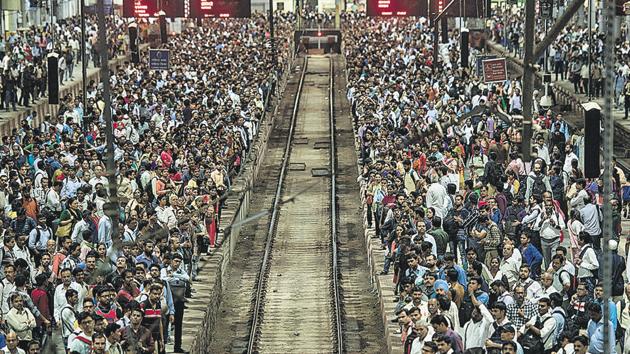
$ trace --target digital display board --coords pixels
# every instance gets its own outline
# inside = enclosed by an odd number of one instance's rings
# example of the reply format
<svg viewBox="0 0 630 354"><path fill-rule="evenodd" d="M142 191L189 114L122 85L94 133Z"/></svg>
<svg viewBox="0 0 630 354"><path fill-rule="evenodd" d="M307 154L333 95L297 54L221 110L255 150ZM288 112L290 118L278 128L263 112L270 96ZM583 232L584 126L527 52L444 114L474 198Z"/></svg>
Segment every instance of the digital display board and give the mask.
<svg viewBox="0 0 630 354"><path fill-rule="evenodd" d="M427 17L429 4L427 0L367 0L367 16L422 16Z"/></svg>
<svg viewBox="0 0 630 354"><path fill-rule="evenodd" d="M453 4L446 10L445 16L450 17L465 17L480 18L484 17L485 10L488 5L486 0L455 0ZM450 3L450 0L431 0L431 17L435 17L440 12Z"/></svg>
<svg viewBox="0 0 630 354"><path fill-rule="evenodd" d="M226 17L251 17L251 0L189 0L189 12L186 17L195 18Z"/></svg>
<svg viewBox="0 0 630 354"><path fill-rule="evenodd" d="M161 10L165 12L167 18L171 18L184 17L184 2L187 0L123 0L123 17L137 17L141 18L152 17L157 17L157 13Z"/></svg>

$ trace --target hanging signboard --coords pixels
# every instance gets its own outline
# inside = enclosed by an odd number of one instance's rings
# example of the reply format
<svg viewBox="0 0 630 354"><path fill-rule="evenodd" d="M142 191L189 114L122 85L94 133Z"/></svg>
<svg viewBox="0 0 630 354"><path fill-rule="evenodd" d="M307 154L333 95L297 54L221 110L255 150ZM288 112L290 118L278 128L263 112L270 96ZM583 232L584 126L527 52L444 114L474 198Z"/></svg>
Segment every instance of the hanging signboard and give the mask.
<svg viewBox="0 0 630 354"><path fill-rule="evenodd" d="M494 59L487 59L482 62L484 81L485 83L500 82L507 80L507 67L505 58L496 58Z"/></svg>
<svg viewBox="0 0 630 354"><path fill-rule="evenodd" d="M168 49L149 49L149 66L150 70L169 70L169 61L170 53Z"/></svg>

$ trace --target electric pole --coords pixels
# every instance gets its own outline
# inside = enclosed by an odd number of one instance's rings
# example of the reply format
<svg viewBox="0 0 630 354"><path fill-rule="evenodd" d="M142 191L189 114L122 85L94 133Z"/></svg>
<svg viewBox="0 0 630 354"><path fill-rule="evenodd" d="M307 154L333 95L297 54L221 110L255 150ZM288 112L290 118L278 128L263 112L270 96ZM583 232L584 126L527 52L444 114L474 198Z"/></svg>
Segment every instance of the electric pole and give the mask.
<svg viewBox="0 0 630 354"><path fill-rule="evenodd" d="M84 115L86 110L87 104L87 75L86 40L85 13L85 0L80 0L80 13L81 35L81 52L82 74L82 88L83 95L82 97L83 113Z"/></svg>
<svg viewBox="0 0 630 354"><path fill-rule="evenodd" d="M105 122L106 146L106 165L109 187L109 201L108 206L104 212L110 218L112 225L112 239L117 240L119 236L118 233L119 213L117 192L116 167L114 159L114 143L112 115L110 91L110 79L108 50L106 34L106 22L104 10L104 0L97 0L97 14L99 49L99 54L101 58L100 77L103 84L103 91L104 109L103 113Z"/></svg>
<svg viewBox="0 0 630 354"><path fill-rule="evenodd" d="M612 252L619 252L609 249L609 242L612 238L613 232L613 208L611 204L611 193L613 192L612 171L614 120L612 113L612 97L614 97L615 59L615 44L618 19L615 8L615 0L604 0L603 5L603 11L607 20L604 25L606 35L604 49L604 104L602 118L602 124L603 128L602 137L604 167L603 178L604 184L603 225L602 229L603 235L602 248L604 252L603 261L603 291L604 349L605 353L609 352L610 347L616 345L614 341L610 342L611 327L609 307L612 296Z"/></svg>
<svg viewBox="0 0 630 354"><path fill-rule="evenodd" d="M532 120L532 116L534 79L533 57L535 33L534 29L535 23L535 0L525 0L525 22L523 71L523 84L522 89L523 122L522 149L523 161L527 162L531 161Z"/></svg>

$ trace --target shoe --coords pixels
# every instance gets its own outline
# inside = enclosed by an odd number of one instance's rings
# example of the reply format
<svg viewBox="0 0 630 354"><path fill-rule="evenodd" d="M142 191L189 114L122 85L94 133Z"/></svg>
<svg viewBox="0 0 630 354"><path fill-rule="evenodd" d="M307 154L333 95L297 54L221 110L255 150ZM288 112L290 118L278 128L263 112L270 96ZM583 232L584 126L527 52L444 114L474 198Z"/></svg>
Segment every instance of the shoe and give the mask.
<svg viewBox="0 0 630 354"><path fill-rule="evenodd" d="M179 348L174 348L173 353L188 353L190 352L183 350L185 349Z"/></svg>
<svg viewBox="0 0 630 354"><path fill-rule="evenodd" d="M386 275L389 273L386 271L382 271L378 274L381 275Z"/></svg>

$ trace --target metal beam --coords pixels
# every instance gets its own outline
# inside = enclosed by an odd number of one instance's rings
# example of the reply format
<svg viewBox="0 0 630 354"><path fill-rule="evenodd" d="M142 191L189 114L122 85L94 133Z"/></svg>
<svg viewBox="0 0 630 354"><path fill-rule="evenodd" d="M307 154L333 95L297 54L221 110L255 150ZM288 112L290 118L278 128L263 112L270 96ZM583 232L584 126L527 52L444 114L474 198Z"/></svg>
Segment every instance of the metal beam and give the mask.
<svg viewBox="0 0 630 354"><path fill-rule="evenodd" d="M524 162L529 162L531 158L532 122L533 95L534 83L533 52L535 42L535 32L534 28L536 20L535 17L535 0L525 0L525 22L524 45L523 74L523 89L522 96L523 116L522 153Z"/></svg>
<svg viewBox="0 0 630 354"><path fill-rule="evenodd" d="M612 109L614 93L615 63L615 48L616 36L619 32L617 24L619 20L615 14L615 0L605 0L603 10L605 21L604 26L606 35L603 55L604 63L604 104L602 118L602 124L603 128L602 137L604 169L603 173L604 189L603 220L603 241L602 249L604 253L601 269L603 269L603 310L604 332L604 353L612 352L611 347L615 346L614 335L611 342L610 336L612 329L609 308L612 297L612 275L613 271L612 252L618 253L617 249L609 249L609 242L613 237L613 208L611 201L613 167L612 162L613 154L614 120Z"/></svg>
<svg viewBox="0 0 630 354"><path fill-rule="evenodd" d="M582 0L573 0L568 6L563 15L558 18L554 24L549 30L544 38L536 47L533 54L532 62L536 62L538 59L552 42L555 41L558 35L565 27L573 16L583 4L585 2Z"/></svg>
<svg viewBox="0 0 630 354"><path fill-rule="evenodd" d="M446 12L457 0L451 0L443 9L443 10L432 20L436 22L438 21L443 17ZM429 3L429 7L431 3L431 1L430 0Z"/></svg>

